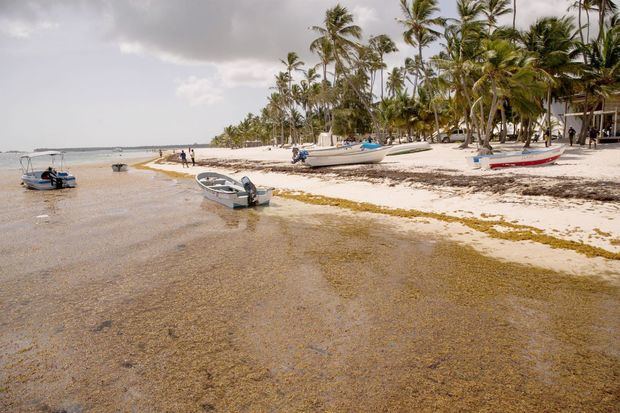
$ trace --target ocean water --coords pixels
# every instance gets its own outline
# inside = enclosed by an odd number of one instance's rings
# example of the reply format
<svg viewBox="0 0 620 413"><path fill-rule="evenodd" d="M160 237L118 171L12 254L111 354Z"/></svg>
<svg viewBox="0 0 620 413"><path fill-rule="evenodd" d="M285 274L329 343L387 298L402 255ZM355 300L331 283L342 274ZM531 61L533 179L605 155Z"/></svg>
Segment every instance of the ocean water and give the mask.
<svg viewBox="0 0 620 413"><path fill-rule="evenodd" d="M79 179L79 188L37 192L21 187L13 171L0 170L0 412L175 411L181 412L466 411L616 411L619 404L620 344L620 297L618 287L592 277L577 277L491 259L470 248L441 238L400 231L392 223L359 214L339 213L276 198L270 207L235 211L206 200L192 179L173 179L161 173L130 168L127 173L114 173L106 162L82 163L78 156L72 170Z"/></svg>
<svg viewBox="0 0 620 413"><path fill-rule="evenodd" d="M119 153L111 150L100 150L102 151L65 152L64 159L65 167L70 170L72 166L81 165L103 163L126 163L158 156L157 152L138 150L127 150ZM20 157L25 153L0 153L0 170L11 170L20 171ZM51 157L41 157L33 160L33 166L37 169L42 169L50 165Z"/></svg>

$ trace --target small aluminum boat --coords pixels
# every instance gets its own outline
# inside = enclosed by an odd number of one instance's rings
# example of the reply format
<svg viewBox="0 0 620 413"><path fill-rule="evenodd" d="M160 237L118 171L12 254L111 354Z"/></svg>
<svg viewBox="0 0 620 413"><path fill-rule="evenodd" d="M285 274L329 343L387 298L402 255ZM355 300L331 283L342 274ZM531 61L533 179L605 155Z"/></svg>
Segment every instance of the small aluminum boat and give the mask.
<svg viewBox="0 0 620 413"><path fill-rule="evenodd" d="M116 172L124 172L128 170L128 165L123 163L119 163L111 165L113 171Z"/></svg>
<svg viewBox="0 0 620 413"><path fill-rule="evenodd" d="M20 163L22 171L22 182L28 189L43 190L47 190L67 188L73 188L77 186L76 178L67 171L64 170L64 153L57 151L48 151L44 152L36 152L20 156ZM47 169L41 170L34 170L32 160L38 158L46 156L51 157L51 164ZM55 165L57 159L60 159L58 171L56 170Z"/></svg>
<svg viewBox="0 0 620 413"><path fill-rule="evenodd" d="M565 150L564 144L551 147L538 149L525 149L521 151L516 151L487 155L479 155L466 158L472 168L493 169L508 167L542 166L553 163L562 156Z"/></svg>
<svg viewBox="0 0 620 413"><path fill-rule="evenodd" d="M205 172L196 175L196 180L198 184L204 191L204 196L209 199L231 208L239 208L264 205L268 205L272 197L273 188L257 187L250 181L248 177L244 177L239 181L225 175L212 172Z"/></svg>

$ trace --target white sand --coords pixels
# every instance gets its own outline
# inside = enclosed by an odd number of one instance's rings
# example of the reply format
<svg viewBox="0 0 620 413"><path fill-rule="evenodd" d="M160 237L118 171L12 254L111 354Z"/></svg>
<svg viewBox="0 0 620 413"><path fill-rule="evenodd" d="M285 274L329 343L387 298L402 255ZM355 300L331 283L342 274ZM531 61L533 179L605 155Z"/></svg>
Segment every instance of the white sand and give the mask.
<svg viewBox="0 0 620 413"><path fill-rule="evenodd" d="M459 149L457 144L432 144L432 151L386 157L381 164L391 168L409 170L452 170L456 173L470 175L526 174L536 176L547 176L551 177L564 176L582 177L620 182L620 144L612 144L598 145L598 150L575 146L567 148L565 153L556 164L542 167L520 168L508 168L496 171L474 170L467 166L466 157L476 153L475 147L463 150ZM248 160L267 161L280 164L290 164L292 150L268 147L235 149L221 148L210 148L196 149L196 158L243 159ZM522 149L522 144L495 145L494 148L499 151L509 151ZM541 144L534 144L532 148L545 147Z"/></svg>
<svg viewBox="0 0 620 413"><path fill-rule="evenodd" d="M443 213L454 216L497 220L501 219L542 229L548 234L561 238L575 240L616 252L620 251L620 222L620 203L555 198L540 196L525 196L505 194L469 193L468 189L441 187L434 188L403 185L392 186L360 181L348 181L335 177L310 177L269 172L219 170L219 172L238 177L248 175L256 184L280 189L297 190L319 195L372 203L383 206ZM526 174L536 176L569 176L620 182L620 144L599 145L598 150L576 147L568 148L566 153L556 164L542 167L505 169L498 171L471 170L467 167L465 156L472 154L474 150L458 150L455 144L434 144L431 151L385 158L382 164L393 169L424 171L452 171L456 174L475 175L497 175ZM231 150L218 148L196 149L196 159L210 158L255 160L279 164L289 164L291 156L291 150L261 147ZM180 164L152 164L153 168L196 174L209 168L196 167L184 170ZM510 150L520 146L512 144L503 146L501 150Z"/></svg>

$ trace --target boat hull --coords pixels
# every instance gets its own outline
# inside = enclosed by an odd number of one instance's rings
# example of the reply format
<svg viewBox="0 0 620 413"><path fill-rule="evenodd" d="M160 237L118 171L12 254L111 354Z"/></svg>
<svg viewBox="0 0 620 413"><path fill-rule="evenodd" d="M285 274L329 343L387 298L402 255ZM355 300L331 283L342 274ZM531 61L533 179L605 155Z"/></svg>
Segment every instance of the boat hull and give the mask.
<svg viewBox="0 0 620 413"><path fill-rule="evenodd" d="M67 173L61 173L58 178L59 178L63 184L59 187L54 180L54 182L48 179L42 179L38 176L28 175L22 175L22 181L25 186L30 189L37 190L50 190L68 188L73 188L77 186L77 182L75 177Z"/></svg>
<svg viewBox="0 0 620 413"><path fill-rule="evenodd" d="M390 148L388 147L383 147L378 149L366 150L342 154L341 155L323 156L313 156L311 153L305 160L305 164L311 167L336 166L357 164L374 163L380 163L386 156Z"/></svg>
<svg viewBox="0 0 620 413"><path fill-rule="evenodd" d="M408 143L395 145L391 146L387 156L392 156L410 153L419 152L429 150L432 148L428 142L411 142L413 143Z"/></svg>
<svg viewBox="0 0 620 413"><path fill-rule="evenodd" d="M501 154L477 156L468 158L468 162L475 168L490 169L495 169L511 167L524 167L543 166L553 163L559 159L565 151L564 145L555 147L536 150L530 150Z"/></svg>
<svg viewBox="0 0 620 413"><path fill-rule="evenodd" d="M126 164L115 164L111 165L113 171L116 172L124 172L128 170L128 165Z"/></svg>
<svg viewBox="0 0 620 413"><path fill-rule="evenodd" d="M196 180L200 188L203 189L203 194L205 198L230 208L243 208L251 206L268 206L273 195L273 188L260 187L256 188L256 205L250 205L250 199L241 182L224 175L211 172L197 174Z"/></svg>
<svg viewBox="0 0 620 413"><path fill-rule="evenodd" d="M338 147L325 148L319 149L305 149L308 153L309 156L317 157L320 156L331 156L344 154L362 151L362 144L356 144L352 145L346 145Z"/></svg>

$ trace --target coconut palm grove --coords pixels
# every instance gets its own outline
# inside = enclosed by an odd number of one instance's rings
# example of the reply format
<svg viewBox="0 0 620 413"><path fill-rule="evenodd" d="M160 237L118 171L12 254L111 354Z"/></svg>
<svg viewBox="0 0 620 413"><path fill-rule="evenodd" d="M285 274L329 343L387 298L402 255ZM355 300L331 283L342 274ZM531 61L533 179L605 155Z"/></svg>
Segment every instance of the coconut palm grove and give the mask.
<svg viewBox="0 0 620 413"><path fill-rule="evenodd" d="M551 145L551 130L566 137L566 123L560 126L552 114L551 103L561 102L577 111L582 125L578 132L577 143L585 143L587 128L594 120L595 110L620 89L620 20L617 4L612 0L569 0L565 10L578 9L577 18L562 16L564 9L555 16L541 16L530 26L521 30L515 25L520 0L457 0L458 18L444 18L436 0L400 0L401 14L393 21L402 28L402 38L409 49L407 58L394 67L387 67L386 56L398 50L396 41L384 34L367 37L348 9L340 5L326 10L324 20L310 28L317 37L310 43L299 48L309 48L316 60L303 62L296 51L292 51L282 58L282 70L276 75L267 104L256 114L249 114L238 124L229 126L212 141L212 145L239 147L250 141L275 144L315 142L319 133L330 131L335 135L357 138L371 136L381 141L405 136L410 139L435 141L442 131L458 127L465 128L468 136L462 147L471 146L475 136L480 150L492 150L492 142L516 139L528 147L533 136L545 136ZM430 44L440 44L439 54L428 55ZM498 24L511 19L512 25Z"/></svg>

